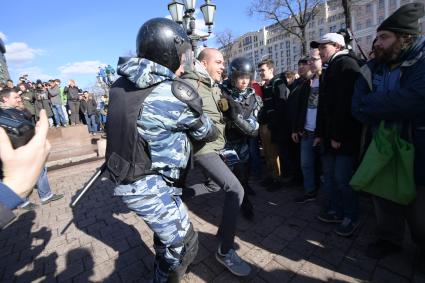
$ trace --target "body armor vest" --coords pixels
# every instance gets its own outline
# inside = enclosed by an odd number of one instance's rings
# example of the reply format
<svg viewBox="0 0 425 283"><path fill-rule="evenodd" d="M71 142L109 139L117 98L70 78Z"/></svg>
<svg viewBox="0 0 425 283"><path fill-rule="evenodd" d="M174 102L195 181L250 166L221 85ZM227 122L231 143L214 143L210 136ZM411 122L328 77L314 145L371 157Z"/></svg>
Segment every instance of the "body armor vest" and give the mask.
<svg viewBox="0 0 425 283"><path fill-rule="evenodd" d="M126 184L134 182L146 175L158 173L150 170L151 166L151 160L149 150L147 144L138 132L136 121L143 109L143 103L147 97L157 85L142 89L137 88L134 84L125 78L120 77L113 85L110 91L109 100L109 105L107 119L107 137L106 160L106 167L112 181L118 184Z"/></svg>
<svg viewBox="0 0 425 283"><path fill-rule="evenodd" d="M227 141L233 143L242 143L246 141L247 137L244 133L242 133L240 129L231 123L227 123L225 129L225 136ZM242 113L240 113L242 116L244 120L248 119L250 116L255 106L256 98L255 100L255 95L253 92L248 98L243 100L243 101L236 103L239 103L242 109ZM229 90L225 90L226 94L229 95L229 99L233 99L228 91Z"/></svg>

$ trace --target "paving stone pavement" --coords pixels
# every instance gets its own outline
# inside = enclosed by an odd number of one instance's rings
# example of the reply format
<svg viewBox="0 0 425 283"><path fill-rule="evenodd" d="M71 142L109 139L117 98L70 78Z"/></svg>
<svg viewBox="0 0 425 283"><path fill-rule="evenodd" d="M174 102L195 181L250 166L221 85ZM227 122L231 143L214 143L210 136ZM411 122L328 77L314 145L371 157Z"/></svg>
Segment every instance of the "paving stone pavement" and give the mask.
<svg viewBox="0 0 425 283"><path fill-rule="evenodd" d="M185 277L183 282L294 282L370 282L387 283L412 282L416 283L425 282L425 275L414 268L415 248L407 239L402 253L378 261L367 258L364 254L367 245L373 238L374 218L370 201L363 196L361 203L361 226L352 238L341 238L332 231L336 226L323 224L315 219L320 207L316 202L303 205L293 204L293 198L300 192L300 188L291 188L272 193L267 192L253 181L257 195L251 198L256 210L254 223L240 218L236 240L237 253L252 264L253 270L249 277L239 278L234 276L215 260L214 253L217 247L216 233L224 198L222 192L196 198L187 203L194 226L199 233L200 244L198 256ZM50 183L54 192L66 194L63 199L41 206L34 211L19 211L16 220L0 233L0 282L150 282L153 260L152 234L144 222L126 208L118 197L113 197L110 183L106 181L89 191L76 209L72 210L68 204L101 163L93 162L81 165L49 172ZM34 192L29 199L39 204L38 195Z"/></svg>

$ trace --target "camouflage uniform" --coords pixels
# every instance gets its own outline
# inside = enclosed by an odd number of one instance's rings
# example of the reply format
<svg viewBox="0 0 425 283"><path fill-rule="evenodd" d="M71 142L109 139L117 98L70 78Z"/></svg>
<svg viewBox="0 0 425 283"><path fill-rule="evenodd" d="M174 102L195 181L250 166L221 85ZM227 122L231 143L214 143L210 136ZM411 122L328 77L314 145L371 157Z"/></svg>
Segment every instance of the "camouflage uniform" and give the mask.
<svg viewBox="0 0 425 283"><path fill-rule="evenodd" d="M181 257L184 252L184 240L188 233L193 233L193 229L188 217L187 209L180 199L181 189L174 186L172 180L178 180L188 162L192 146L188 134L195 140L200 140L206 137L211 129L212 123L205 115L196 114L183 102L178 99L172 94L171 85L175 75L167 68L146 59L130 58L118 66L118 73L134 83L141 89L158 84L147 97L143 103L143 109L137 120L138 132L149 145L149 153L152 161L151 170L158 174L148 175L131 184L117 186L114 191L115 195L120 196L129 208L140 216L154 232L154 247L156 252L154 272L154 282L166 282L169 272L181 264ZM203 122L201 127L196 130L191 130L192 126L199 122L199 118Z"/></svg>

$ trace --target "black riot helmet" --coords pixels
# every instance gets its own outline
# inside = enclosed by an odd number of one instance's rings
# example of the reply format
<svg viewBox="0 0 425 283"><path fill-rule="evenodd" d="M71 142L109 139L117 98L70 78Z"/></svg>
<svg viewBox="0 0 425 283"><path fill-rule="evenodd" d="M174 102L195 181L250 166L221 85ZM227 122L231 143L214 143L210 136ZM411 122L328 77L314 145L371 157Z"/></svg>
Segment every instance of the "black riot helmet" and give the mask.
<svg viewBox="0 0 425 283"><path fill-rule="evenodd" d="M190 40L183 28L173 21L166 18L154 18L144 23L140 28L137 37L136 44L137 56L140 58L144 58L150 60L168 68L174 72L179 68L180 64L181 56L191 48Z"/></svg>
<svg viewBox="0 0 425 283"><path fill-rule="evenodd" d="M239 77L243 75L249 75L250 79L252 80L254 75L255 69L254 71L254 66L251 61L247 58L243 57L238 57L234 59L230 62L228 74L229 77L232 81L232 83Z"/></svg>
<svg viewBox="0 0 425 283"><path fill-rule="evenodd" d="M341 28L337 33L343 36L344 38L344 42L345 40L346 45L348 45L353 41L353 37L352 33L349 29Z"/></svg>

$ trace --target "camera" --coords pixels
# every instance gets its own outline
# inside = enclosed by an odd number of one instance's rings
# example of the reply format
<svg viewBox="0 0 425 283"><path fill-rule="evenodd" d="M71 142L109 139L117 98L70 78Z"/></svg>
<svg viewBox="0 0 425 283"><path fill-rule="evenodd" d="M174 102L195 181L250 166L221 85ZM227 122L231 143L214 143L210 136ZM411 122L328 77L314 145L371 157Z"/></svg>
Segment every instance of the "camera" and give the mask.
<svg viewBox="0 0 425 283"><path fill-rule="evenodd" d="M6 132L11 141L12 147L15 149L28 143L35 134L35 125L29 120L27 115L25 111L13 108L5 109L0 109L0 125ZM1 203L0 204L0 229L1 229L11 222L15 218L15 214ZM2 164L0 159L0 178L2 181L3 177Z"/></svg>
<svg viewBox="0 0 425 283"><path fill-rule="evenodd" d="M35 134L35 125L29 120L25 111L17 109L12 108L8 109L0 109L0 125L6 132L8 136L11 141L12 147L15 149L28 143ZM0 179L4 178L1 168L1 160L0 162Z"/></svg>

